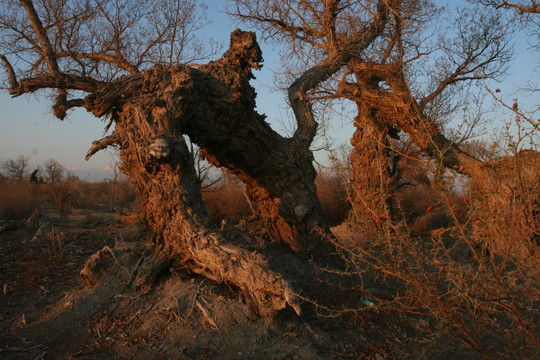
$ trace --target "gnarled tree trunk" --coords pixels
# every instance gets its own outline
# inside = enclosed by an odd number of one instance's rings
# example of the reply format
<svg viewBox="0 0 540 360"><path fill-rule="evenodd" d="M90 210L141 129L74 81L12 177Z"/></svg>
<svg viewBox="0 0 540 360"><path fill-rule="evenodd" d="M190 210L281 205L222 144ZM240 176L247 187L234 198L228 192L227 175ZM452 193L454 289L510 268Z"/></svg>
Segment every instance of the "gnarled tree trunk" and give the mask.
<svg viewBox="0 0 540 360"><path fill-rule="evenodd" d="M258 212L268 236L286 244L294 251L313 257L323 263L329 263L334 249L327 237L330 233L325 221L316 193L314 181L316 173L312 163L313 156L308 146L300 146L293 140L284 138L271 129L264 116L255 111L255 91L249 84L252 69L261 60L261 54L253 34L236 31L232 36L231 46L222 58L198 69L184 65L168 67L156 66L142 75L130 76L97 94L91 110L100 117L111 111L117 122L117 129L111 138L121 139L123 149L130 146L130 130L122 130L122 122L129 123L136 114L134 109L126 110L126 101L132 104L141 103L137 112L146 114L148 126L154 129L154 136L176 136L187 133L191 140L201 147L203 153L213 164L227 168L248 185L248 194L258 203Z"/></svg>
<svg viewBox="0 0 540 360"><path fill-rule="evenodd" d="M97 116L110 115L117 125L110 136L95 143L88 156L101 148L115 143L120 145L123 171L136 182L143 205L144 216L152 228L158 251L156 255L180 262L193 271L220 281L224 280L241 288L256 306L260 313L272 313L288 304L300 311L292 290L283 277L271 271L263 257L229 244L211 223L202 203L199 182L194 170L193 161L183 138L185 134L202 149L203 154L215 165L226 167L248 185L248 195L258 203L258 215L268 236L285 244L294 251L326 263L331 262L334 249L328 237L330 233L324 219L314 183L316 173L312 164L313 157L307 144L303 146L276 133L255 110L255 91L249 84L252 69L262 58L254 34L237 31L231 36L231 47L220 60L198 68L181 65L168 67L156 66L142 74L127 76L85 99L88 108Z"/></svg>
<svg viewBox="0 0 540 360"><path fill-rule="evenodd" d="M476 230L476 238L482 241L494 253L505 255L510 254L520 262L529 264L538 262L538 213L532 210L538 202L538 196L534 195L538 185L537 178L539 153L532 151L522 151L510 159L499 160L494 163L486 163L465 152L443 134L433 120L424 114L425 104L415 100L403 74L395 64L384 64L362 63L351 61L348 68L356 75L357 83L353 84L342 82L339 89L340 93L360 104L359 119L363 113L363 109L376 109L373 119L379 129L397 127L408 134L413 143L428 155L439 165L469 176L472 180L480 209L487 209L485 214L477 214L487 218L492 217L492 222L503 229L496 229L485 226ZM356 133L353 142L354 148L352 158L362 153L366 141L358 141ZM372 85L385 81L387 88ZM365 166L366 161L353 163L353 167L358 165ZM514 161L514 169L510 172L508 165ZM381 157L374 167L380 167Z"/></svg>
<svg viewBox="0 0 540 360"><path fill-rule="evenodd" d="M262 256L229 243L210 221L202 202L199 179L196 175L191 154L169 111L157 105L154 95L143 92L138 96L131 96L129 101L118 111L114 136L120 140L122 164L122 170L136 182L141 198L144 217L153 229L156 252L154 256L182 264L193 271L220 282L224 281L236 285L245 293L256 310L262 315L268 315L290 304L298 312L301 312L291 288L281 275L272 272ZM138 279L141 281L153 279Z"/></svg>
<svg viewBox="0 0 540 360"><path fill-rule="evenodd" d="M389 163L388 132L387 127L374 121L371 116L360 110L353 123L356 129L351 140L352 150L350 155L352 179L349 193L352 207L352 212L350 216L353 220L363 224L363 230L375 230L378 223L384 219L389 210L387 206L392 194L394 185Z"/></svg>

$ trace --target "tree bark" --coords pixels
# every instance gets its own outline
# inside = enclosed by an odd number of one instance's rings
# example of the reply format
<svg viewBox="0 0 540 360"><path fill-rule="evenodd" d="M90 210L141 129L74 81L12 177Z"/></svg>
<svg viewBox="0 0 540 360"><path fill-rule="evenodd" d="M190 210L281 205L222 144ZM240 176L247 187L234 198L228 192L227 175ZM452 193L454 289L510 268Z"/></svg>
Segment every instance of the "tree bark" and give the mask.
<svg viewBox="0 0 540 360"><path fill-rule="evenodd" d="M384 220L391 209L387 208L392 198L394 180L391 173L389 161L388 128L383 124L376 122L373 117L372 111L377 109L371 109L360 105L358 114L355 118L354 125L356 129L351 140L352 149L350 157L352 178L350 182L349 194L352 207L350 218L362 224L362 229L368 231L376 231L380 222Z"/></svg>
<svg viewBox="0 0 540 360"><path fill-rule="evenodd" d="M425 104L414 99L403 73L398 65L386 64L358 63L351 60L349 66L356 76L357 83L353 84L342 82L339 88L340 93L359 104L359 114L357 121L366 113L365 109L372 109L367 114L378 129L389 129L394 126L407 133L414 144L433 159L438 165L469 176L472 180L478 203L476 217L490 219L489 224L478 225L484 221L476 221L475 239L484 242L493 253L506 255L510 254L522 264L532 264L537 262L538 215L532 208L537 208L538 198L534 190L538 188L538 165L539 153L532 151L523 151L508 159L503 159L490 163L486 163L465 152L444 136L434 121L424 114ZM369 187L369 183L373 183L372 174L362 172L369 154L379 151L381 143L380 138L375 141L370 149L365 148L371 141L366 141L366 121L361 121L358 125L363 128L361 132L357 131L352 141L354 148L352 156L353 172ZM372 169L382 168L386 159L385 155L373 160ZM388 88L373 86L381 81L385 82ZM510 163L514 166L511 172L507 169Z"/></svg>
<svg viewBox="0 0 540 360"><path fill-rule="evenodd" d="M423 105L416 102L408 86L402 70L397 64L382 64L364 63L353 60L348 65L349 70L353 72L357 80L354 84L344 82L340 83L338 89L339 93L366 108L375 109L376 113L372 120L381 128L385 127L389 129L396 127L407 133L416 146L446 167L468 175L475 179L481 172L485 164L462 150L443 135L436 124L424 114ZM383 80L390 89L383 89L377 84Z"/></svg>
<svg viewBox="0 0 540 360"><path fill-rule="evenodd" d="M258 205L257 214L260 218L266 235L285 244L294 251L326 264L338 262L332 256L334 250L316 193L313 157L308 144L301 144L282 137L273 130L255 110L255 91L249 84L251 72L262 58L253 34L238 31L232 34L231 46L221 59L198 68L181 65L166 67L157 65L144 73L126 76L84 99L85 107L97 116L110 116L116 124L114 132L106 138L94 143L87 156L113 143L119 144L123 171L134 180L137 185L145 218L153 230L157 258L165 257L209 278L234 284L242 290L258 313L267 316L289 304L300 314L300 308L292 288L283 276L273 272L262 255L250 252L228 242L210 221L202 202L199 179L196 175L192 157L182 136L188 135L191 141L200 146L203 153L213 164L227 168L247 184L248 194Z"/></svg>
<svg viewBox="0 0 540 360"><path fill-rule="evenodd" d="M195 173L192 159L184 140L184 134L199 146L210 161L231 171L247 184L249 194L258 204L258 213L267 235L307 258L313 258L324 264L337 263L330 235L316 194L313 156L309 148L312 138L304 136L288 139L277 134L254 109L256 93L249 83L253 68L259 69L262 56L254 34L236 30L231 36L231 46L219 60L197 68L183 65L169 66L156 65L145 72L133 71L108 83L89 78L61 72L45 36L42 46L50 73L17 81L7 65L11 83L10 93L15 96L45 88L56 88L60 93L53 108L56 116L61 120L72 107L84 107L98 118L108 118L115 128L111 135L93 143L86 157L112 144L119 144L123 170L137 185L145 218L154 231L156 267L161 267L163 257L183 264L191 270L216 280L229 282L241 288L261 314L272 313L288 304L300 311L292 289L282 276L272 272L263 257L225 242L223 235L214 228L202 204L199 181ZM342 65L333 63L316 69L316 80L306 76L294 83L300 86L293 96L309 114L303 114L301 121L312 115L309 100L300 97ZM314 134L316 123L298 121L301 135ZM67 90L77 90L90 93L82 99L67 99ZM45 34L42 24L31 18L38 36Z"/></svg>
<svg viewBox="0 0 540 360"><path fill-rule="evenodd" d="M262 56L254 34L237 30L231 36L231 45L228 51L218 60L200 68L204 75L211 76L212 88L216 89L221 88L220 94L227 99L204 107L210 112L193 122L202 126L188 126L184 128L185 133L202 148L208 160L215 165L225 167L238 176L247 186L248 194L257 204L257 215L262 223L265 235L288 246L294 251L311 257L323 264L337 264L335 249L329 240L331 234L324 218L321 205L316 194L315 180L316 172L313 166L313 155L310 149L312 137L298 136L288 139L281 136L271 129L264 116L254 111L256 94L249 81L253 76L250 69L259 67ZM316 124L297 114L298 128L297 133L316 132ZM296 89L295 84L304 84L301 78L291 85L291 89ZM218 128L222 131L207 131ZM214 101L210 96L205 100ZM298 109L292 104L296 114ZM195 111L191 115L200 116ZM318 78L311 81L317 84Z"/></svg>
<svg viewBox="0 0 540 360"><path fill-rule="evenodd" d="M133 147L133 129L123 129L123 123L129 123L132 118L145 116L148 130L140 139L160 138L167 142L168 137L176 138L184 133L200 147L207 159L215 165L227 168L247 184L249 196L258 204L257 214L260 218L267 236L288 246L294 251L315 259L324 264L336 263L335 250L329 238L331 234L324 218L321 206L316 194L315 180L316 172L312 164L313 156L307 144L282 137L272 129L263 116L254 111L256 92L250 85L251 71L262 59L254 34L238 31L232 34L231 46L221 59L198 68L181 65L168 67L156 66L143 74L129 76L86 98L87 108L97 116L111 114L116 121L116 131L110 136L114 139L121 139L121 148ZM138 177L135 171L129 176ZM133 108L134 104L139 104L137 109Z"/></svg>
<svg viewBox="0 0 540 360"><path fill-rule="evenodd" d="M300 314L300 309L292 289L282 276L271 271L265 259L259 254L253 253L229 243L211 222L203 205L200 190L200 183L194 169L193 160L182 136L178 131L168 111L156 105L155 95L151 92L142 94L124 105L117 115L115 135L122 139L120 154L122 159L122 170L135 181L143 206L143 215L153 230L154 246L156 250L154 257L167 259L182 264L189 269L219 282L225 281L238 287L246 294L254 308L260 315L269 316L289 304ZM142 286L140 276L135 283ZM147 281L153 280L151 275Z"/></svg>

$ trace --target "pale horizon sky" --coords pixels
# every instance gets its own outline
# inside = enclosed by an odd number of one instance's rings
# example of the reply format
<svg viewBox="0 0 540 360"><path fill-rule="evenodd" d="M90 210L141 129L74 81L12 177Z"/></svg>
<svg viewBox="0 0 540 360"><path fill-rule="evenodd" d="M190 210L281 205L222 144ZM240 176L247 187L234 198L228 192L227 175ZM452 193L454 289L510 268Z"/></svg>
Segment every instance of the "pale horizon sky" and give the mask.
<svg viewBox="0 0 540 360"><path fill-rule="evenodd" d="M31 170L49 158L54 158L81 179L92 181L113 177L107 169L111 162L112 151L101 151L94 155L88 162L83 159L93 140L103 137L104 123L82 109L71 112L66 120L61 121L54 117L50 109L50 100L38 95L27 95L12 99L6 91L0 91L0 164L7 159L14 159L21 155L29 157ZM270 90L273 78L272 70L279 66L278 52L269 45L260 41L265 61L261 71L255 71L256 80L252 82L258 94L257 101L258 112L268 115L267 121L279 132L280 122L288 116L284 94ZM492 85L503 89L503 96L510 102L515 97L517 88L526 86L529 80L539 83L539 54L528 50L527 37L516 37L516 57L503 83ZM205 33L222 42L226 49L230 34L236 27L226 14L220 12L225 2L209 1L208 18L213 22L206 28ZM348 142L353 129L349 123L343 127L334 126L334 130L339 143ZM540 94L535 94L524 102L529 109L538 108ZM251 30L243 25L244 30Z"/></svg>

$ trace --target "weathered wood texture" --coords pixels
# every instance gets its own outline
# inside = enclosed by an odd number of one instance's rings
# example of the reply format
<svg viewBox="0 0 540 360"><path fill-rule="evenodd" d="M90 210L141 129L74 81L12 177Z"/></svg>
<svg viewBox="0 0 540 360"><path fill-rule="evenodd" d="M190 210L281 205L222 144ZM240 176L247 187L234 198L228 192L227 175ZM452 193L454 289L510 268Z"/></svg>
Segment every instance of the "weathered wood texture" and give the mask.
<svg viewBox="0 0 540 360"><path fill-rule="evenodd" d="M175 141L185 134L202 149L202 153L215 165L227 168L248 185L248 194L258 205L258 215L261 219L267 236L285 244L295 251L324 262L330 261L330 253L334 250L327 238L330 234L317 197L314 181L316 173L312 163L313 156L308 146L283 137L271 129L264 116L255 111L255 91L250 85L251 71L262 59L253 33L237 31L231 36L231 46L221 59L197 68L182 65L168 67L156 66L142 74L127 76L95 93L85 98L85 107L97 116L111 115L116 122L116 128L111 138L125 150L134 151L135 144L143 149L159 138L163 141ZM104 144L110 144L109 138L95 143L88 155ZM140 129L131 129L126 124L135 121L141 122ZM155 163L146 166L157 167ZM135 137L137 131L142 135Z"/></svg>
<svg viewBox="0 0 540 360"><path fill-rule="evenodd" d="M132 97L133 102L125 104L118 116L115 132L124 140L121 145L122 168L135 182L139 190L145 218L153 229L155 246L160 254L166 254L170 261L176 261L192 271L220 282L224 281L237 286L253 301L254 308L262 315L269 315L289 304L300 311L290 286L281 276L271 271L267 263L262 256L229 244L223 236L210 221L202 202L200 191L200 184L195 172L191 155L169 112L155 108L154 88L150 93L142 93L138 98Z"/></svg>
<svg viewBox="0 0 540 360"><path fill-rule="evenodd" d="M316 173L312 163L313 157L309 147L285 138L276 133L255 110L255 91L250 85L251 71L262 59L254 34L237 31L231 35L231 46L221 59L198 68L183 65L166 67L157 65L144 73L126 76L94 93L84 98L85 107L97 116L109 116L116 123L112 135L93 144L87 156L113 143L119 144L122 161L122 170L135 181L138 187L145 217L155 233L156 247L175 261L196 272L218 281L226 281L241 288L259 313L268 315L288 304L300 312L293 291L283 277L271 271L263 257L227 243L210 221L202 202L199 182L194 169L193 160L184 141L184 134L200 146L207 159L218 166L226 167L248 185L248 195L257 202L258 214L267 236L285 244L294 251L328 264L331 260L331 253L334 249L326 234L330 234L324 219L314 183Z"/></svg>
<svg viewBox="0 0 540 360"><path fill-rule="evenodd" d="M390 198L394 190L394 180L390 166L389 150L387 137L388 133L388 127L373 121L368 109L359 109L359 113L355 118L354 125L356 129L351 140L352 150L350 156L352 178L349 183L349 188L352 210L350 217L356 222L363 224L363 229L367 231L376 231L378 222L387 212Z"/></svg>
<svg viewBox="0 0 540 360"><path fill-rule="evenodd" d="M384 153L385 149L384 130L396 127L408 134L412 142L439 165L469 176L472 180L477 202L477 212L485 219L490 219L488 226L481 221L482 226L477 226L475 238L486 246L494 254L511 255L522 263L534 263L538 261L538 235L539 221L538 212L532 209L538 208L538 168L540 153L532 151L523 151L510 158L504 158L490 163L486 163L467 153L445 136L434 121L425 115L425 104L415 100L403 74L395 64L375 64L352 61L348 65L349 69L356 76L357 83L340 82L339 90L342 95L356 102L359 107L359 113L355 125L358 129L351 142L355 148L350 156L354 166L358 167L355 171L355 183L360 186L372 184L370 191L376 193L377 188L382 190L385 186L384 161L388 161ZM374 164L369 172L362 173L372 155ZM377 84L384 82L388 88L382 88ZM374 145L370 149L366 147L370 142ZM372 172L377 168L378 176ZM377 185L376 180L382 181Z"/></svg>

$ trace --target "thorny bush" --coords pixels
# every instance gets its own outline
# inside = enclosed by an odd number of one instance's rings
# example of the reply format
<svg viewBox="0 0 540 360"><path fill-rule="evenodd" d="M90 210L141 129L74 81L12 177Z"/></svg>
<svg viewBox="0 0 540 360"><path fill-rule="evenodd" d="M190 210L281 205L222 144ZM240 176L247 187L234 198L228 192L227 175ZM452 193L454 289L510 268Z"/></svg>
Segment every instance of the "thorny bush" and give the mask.
<svg viewBox="0 0 540 360"><path fill-rule="evenodd" d="M540 193L538 172L531 176L530 151L521 151L522 157L516 152L512 158L513 166L507 168L515 191L508 202L494 186L502 183L483 182L480 192L477 184L468 188L461 184L461 195L455 191L455 174L448 172L436 181L433 189L409 190L396 196L402 202L402 219L391 218L389 213L379 215L378 232L363 231L361 223L349 224L357 234L354 240L337 240L336 245L340 247L349 266L360 279L377 274L379 290L373 292L359 285L358 294L364 297L367 292L377 308L424 316L437 324L430 335L434 338L445 336L457 336L485 358L519 357L532 358L540 352L539 336L535 323L539 318L540 303L538 233L538 208ZM502 166L496 176L507 177ZM524 250L518 246L527 246L527 261L524 261ZM380 293L392 294L391 299L380 297ZM341 311L325 308L333 314ZM365 307L346 311L364 311ZM415 208L412 198L418 199ZM354 222L355 217L351 215L349 222ZM355 204L350 204L353 212Z"/></svg>

